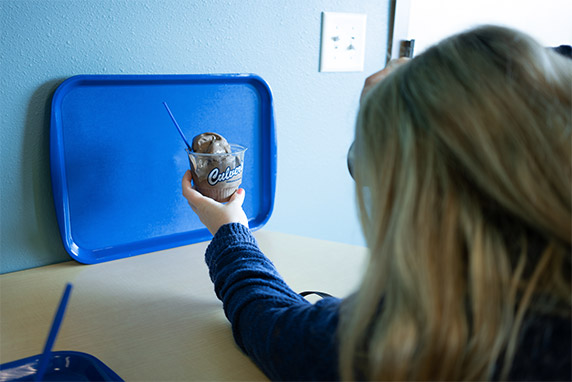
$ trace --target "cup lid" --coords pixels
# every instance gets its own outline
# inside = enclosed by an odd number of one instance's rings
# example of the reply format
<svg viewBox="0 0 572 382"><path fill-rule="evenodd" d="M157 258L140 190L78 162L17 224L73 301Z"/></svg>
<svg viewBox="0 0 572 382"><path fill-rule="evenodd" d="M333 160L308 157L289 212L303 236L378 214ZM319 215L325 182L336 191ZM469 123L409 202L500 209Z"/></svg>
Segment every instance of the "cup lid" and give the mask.
<svg viewBox="0 0 572 382"><path fill-rule="evenodd" d="M186 148L185 147L185 151L189 154L199 156L206 156L204 157L214 156L218 157L223 156L230 156L234 155L235 156L239 154L243 153L248 150L248 148L240 145L238 144L228 144L231 148L231 152L229 153L205 153L195 152Z"/></svg>

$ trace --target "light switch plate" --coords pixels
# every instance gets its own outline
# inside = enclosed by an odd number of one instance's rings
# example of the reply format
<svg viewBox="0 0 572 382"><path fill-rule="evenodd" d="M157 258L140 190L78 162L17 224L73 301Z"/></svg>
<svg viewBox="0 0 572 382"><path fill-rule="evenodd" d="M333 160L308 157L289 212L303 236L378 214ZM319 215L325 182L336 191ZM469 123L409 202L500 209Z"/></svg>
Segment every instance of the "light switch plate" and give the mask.
<svg viewBox="0 0 572 382"><path fill-rule="evenodd" d="M329 12L322 12L322 21L320 63L320 72L356 72L363 71L364 67L366 28L367 14Z"/></svg>

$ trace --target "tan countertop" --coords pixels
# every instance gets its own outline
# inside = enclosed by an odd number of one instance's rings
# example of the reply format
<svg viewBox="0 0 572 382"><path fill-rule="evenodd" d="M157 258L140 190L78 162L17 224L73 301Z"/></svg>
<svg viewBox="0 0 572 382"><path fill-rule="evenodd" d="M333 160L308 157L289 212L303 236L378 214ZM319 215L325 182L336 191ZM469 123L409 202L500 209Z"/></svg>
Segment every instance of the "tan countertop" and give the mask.
<svg viewBox="0 0 572 382"><path fill-rule="evenodd" d="M126 381L266 380L265 376L235 345L229 324L224 315L221 302L215 296L204 259L207 242L94 265L83 265L73 261L7 274L0 276L0 364L41 353L54 314L66 283L71 282L74 286L65 316L53 350L81 351L97 357ZM346 296L357 287L365 264L366 248L262 230L254 233L262 250L273 262L286 281L295 291L318 290L340 297Z"/></svg>

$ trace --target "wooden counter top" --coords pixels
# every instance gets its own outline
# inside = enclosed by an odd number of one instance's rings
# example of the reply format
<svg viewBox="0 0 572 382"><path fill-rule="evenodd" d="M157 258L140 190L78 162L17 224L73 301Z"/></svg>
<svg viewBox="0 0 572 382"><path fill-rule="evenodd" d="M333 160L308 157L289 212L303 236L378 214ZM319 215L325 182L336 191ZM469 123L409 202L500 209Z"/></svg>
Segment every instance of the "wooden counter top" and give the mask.
<svg viewBox="0 0 572 382"><path fill-rule="evenodd" d="M224 315L221 302L216 298L204 259L207 242L94 265L83 265L73 261L7 274L0 276L0 364L41 353L54 314L66 283L71 282L74 286L65 317L53 350L81 351L97 357L126 381L266 380L265 376L235 345L229 324ZM340 297L346 296L357 287L365 264L366 248L273 232L263 231L254 233L262 250L272 260L283 277L295 291L318 290Z"/></svg>

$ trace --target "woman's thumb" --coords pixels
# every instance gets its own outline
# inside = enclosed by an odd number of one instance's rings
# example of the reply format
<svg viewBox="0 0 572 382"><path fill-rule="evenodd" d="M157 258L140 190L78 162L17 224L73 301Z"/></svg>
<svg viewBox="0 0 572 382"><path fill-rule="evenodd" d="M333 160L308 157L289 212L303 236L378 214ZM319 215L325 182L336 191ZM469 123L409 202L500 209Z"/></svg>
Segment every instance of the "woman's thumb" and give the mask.
<svg viewBox="0 0 572 382"><path fill-rule="evenodd" d="M238 188L236 192L232 195L228 203L229 204L237 204L238 206L242 206L243 203L245 198L245 190L242 188Z"/></svg>

